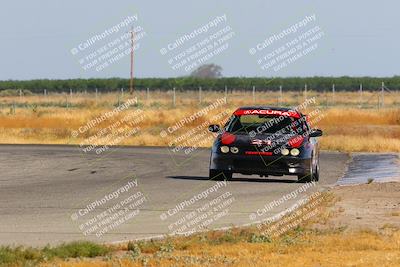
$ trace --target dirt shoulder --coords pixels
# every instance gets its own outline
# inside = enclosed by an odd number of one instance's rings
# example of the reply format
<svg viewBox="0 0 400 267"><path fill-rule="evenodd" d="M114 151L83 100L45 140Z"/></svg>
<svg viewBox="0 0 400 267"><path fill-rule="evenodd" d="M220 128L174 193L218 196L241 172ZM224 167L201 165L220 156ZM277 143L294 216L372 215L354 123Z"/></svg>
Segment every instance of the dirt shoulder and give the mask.
<svg viewBox="0 0 400 267"><path fill-rule="evenodd" d="M348 230L352 231L357 230L364 230L368 229L380 232L389 228L400 229L400 183L392 182L387 183L373 183L360 185L346 186L336 186L332 191L338 200L332 208L334 215L327 222L325 227L333 228L344 227Z"/></svg>

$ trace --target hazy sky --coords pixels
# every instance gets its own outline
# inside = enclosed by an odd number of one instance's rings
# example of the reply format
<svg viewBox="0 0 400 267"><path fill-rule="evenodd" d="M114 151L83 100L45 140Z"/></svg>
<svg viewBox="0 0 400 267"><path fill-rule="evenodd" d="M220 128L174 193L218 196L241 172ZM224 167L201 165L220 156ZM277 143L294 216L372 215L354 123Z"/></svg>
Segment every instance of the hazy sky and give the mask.
<svg viewBox="0 0 400 267"><path fill-rule="evenodd" d="M180 68L173 68L173 64L185 58L190 61L188 49L196 45L198 51L208 46L199 43L219 31L232 33L219 43L223 49L217 53L215 45L203 55L214 53L210 59L202 58L202 63L215 63L223 67L223 76L338 76L342 75L357 76L391 76L399 74L400 53L398 49L400 40L400 19L398 13L400 9L400 1L373 1L369 0L345 1L264 1L217 1L213 0L191 1L141 1L71 0L67 1L51 0L24 1L20 0L2 0L0 11L0 80L11 79L61 78L118 77L129 77L130 59L129 55L119 58L105 57L101 58L101 51L111 53L112 49L100 50L130 30L130 26L121 26L119 32L110 33L87 48L83 48L85 41L117 25L127 18L137 16L132 25L141 29L136 34L142 32L143 38L137 41L138 47L135 51L134 70L136 77L173 77L187 75L191 72ZM324 35L311 42L315 47L280 70L262 69L257 60L262 56L266 56L288 42L300 37L305 32L317 26ZM315 20L302 27L296 32L289 33L255 55L249 54L249 49L256 47L273 35L278 34L306 18L315 14ZM163 56L159 49L172 47L173 43L185 34L190 34L209 22L225 15L227 20L209 28L207 32L196 32L192 38ZM96 71L95 59L98 64L111 60L106 68ZM70 49L80 47L84 49L74 56ZM180 54L182 58L169 65L168 61ZM88 63L95 64L88 68L82 68ZM306 47L297 51L302 53ZM275 57L270 55L268 61ZM83 59L91 54L90 58Z"/></svg>

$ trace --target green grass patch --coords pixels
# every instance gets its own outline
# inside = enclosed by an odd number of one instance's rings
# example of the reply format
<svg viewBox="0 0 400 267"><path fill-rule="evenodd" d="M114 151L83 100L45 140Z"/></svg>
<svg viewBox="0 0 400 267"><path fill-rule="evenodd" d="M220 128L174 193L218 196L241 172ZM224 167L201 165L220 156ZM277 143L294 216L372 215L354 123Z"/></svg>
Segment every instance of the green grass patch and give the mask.
<svg viewBox="0 0 400 267"><path fill-rule="evenodd" d="M105 256L111 251L108 247L90 242L84 241L78 241L76 242L68 243L53 247L47 246L43 248L17 247L12 247L6 246L0 247L0 266L9 265L32 265L56 258L64 259L69 258L78 258L82 257L91 258L99 256Z"/></svg>

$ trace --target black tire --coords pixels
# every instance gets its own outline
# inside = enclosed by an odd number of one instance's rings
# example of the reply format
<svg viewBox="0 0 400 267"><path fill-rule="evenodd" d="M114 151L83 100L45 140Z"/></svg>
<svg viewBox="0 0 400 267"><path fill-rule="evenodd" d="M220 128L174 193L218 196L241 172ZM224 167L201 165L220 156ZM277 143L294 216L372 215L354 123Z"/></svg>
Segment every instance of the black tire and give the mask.
<svg viewBox="0 0 400 267"><path fill-rule="evenodd" d="M216 181L225 180L231 180L232 176L232 173L230 172L220 170L210 169L209 170L209 179L212 180L218 180Z"/></svg>
<svg viewBox="0 0 400 267"><path fill-rule="evenodd" d="M314 172L313 179L315 181L319 181L319 162L318 162Z"/></svg>
<svg viewBox="0 0 400 267"><path fill-rule="evenodd" d="M313 159L311 159L310 162L310 171L301 175L298 175L298 182L305 183L311 182L314 181L315 177L314 170L312 165Z"/></svg>
<svg viewBox="0 0 400 267"><path fill-rule="evenodd" d="M233 176L232 172L225 172L227 171L223 172L223 176L226 181L230 181L232 178L232 174Z"/></svg>
<svg viewBox="0 0 400 267"><path fill-rule="evenodd" d="M311 173L307 173L303 175L298 175L298 182L303 183L311 182L312 181L312 177L313 175Z"/></svg>
<svg viewBox="0 0 400 267"><path fill-rule="evenodd" d="M209 169L209 179L212 180L216 180L221 172L221 171L213 169Z"/></svg>

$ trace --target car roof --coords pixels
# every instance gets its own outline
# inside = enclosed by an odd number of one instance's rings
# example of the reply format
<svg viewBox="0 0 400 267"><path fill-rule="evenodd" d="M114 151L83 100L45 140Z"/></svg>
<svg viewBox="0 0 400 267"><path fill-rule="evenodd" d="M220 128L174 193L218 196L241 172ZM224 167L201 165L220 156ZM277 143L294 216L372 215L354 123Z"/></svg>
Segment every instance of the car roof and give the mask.
<svg viewBox="0 0 400 267"><path fill-rule="evenodd" d="M280 107L263 106L245 106L237 108L241 110L251 109L255 109L270 110L278 110L283 111L294 110L290 108Z"/></svg>

